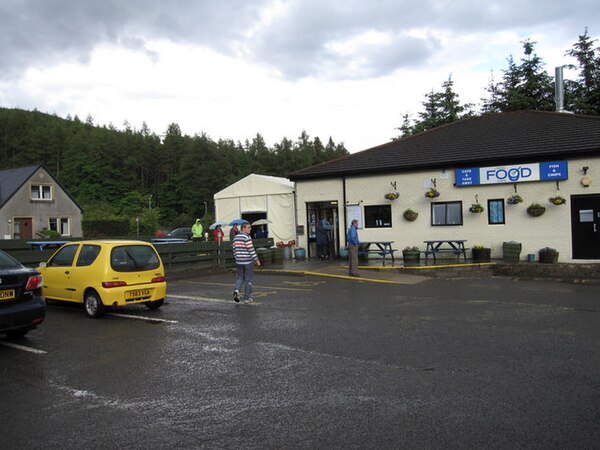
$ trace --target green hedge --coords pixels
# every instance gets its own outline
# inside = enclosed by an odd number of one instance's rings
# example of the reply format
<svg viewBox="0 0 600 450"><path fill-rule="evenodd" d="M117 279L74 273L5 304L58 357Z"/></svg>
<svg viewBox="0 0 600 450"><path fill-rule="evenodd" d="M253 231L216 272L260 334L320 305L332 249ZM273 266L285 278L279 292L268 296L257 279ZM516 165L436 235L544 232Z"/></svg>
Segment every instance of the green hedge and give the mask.
<svg viewBox="0 0 600 450"><path fill-rule="evenodd" d="M82 228L83 234L86 238L105 237L115 237L127 235L129 234L129 221L125 219L114 219L110 220L82 220Z"/></svg>

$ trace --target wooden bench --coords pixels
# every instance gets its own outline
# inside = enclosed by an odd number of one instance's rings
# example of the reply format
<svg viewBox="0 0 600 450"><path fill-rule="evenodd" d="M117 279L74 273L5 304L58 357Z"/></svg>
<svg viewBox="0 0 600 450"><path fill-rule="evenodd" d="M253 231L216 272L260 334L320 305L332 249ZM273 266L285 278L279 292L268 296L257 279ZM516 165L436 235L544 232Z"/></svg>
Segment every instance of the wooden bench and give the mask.
<svg viewBox="0 0 600 450"><path fill-rule="evenodd" d="M423 252L427 261L429 255L432 255L435 263L436 259L436 255L440 253L452 253L456 255L459 260L461 253L466 261L466 250L470 250L464 246L465 240L427 240L429 241L424 241L427 245L426 250ZM450 247L442 247L443 244L446 244Z"/></svg>
<svg viewBox="0 0 600 450"><path fill-rule="evenodd" d="M372 242L364 242L359 244L359 250L358 252L359 256L367 256L370 254L376 254L382 257L383 262L383 266L385 266L386 256L390 255L392 262L392 266L395 260L394 253L398 250L391 248L392 241L374 241ZM371 246L375 246L372 249Z"/></svg>

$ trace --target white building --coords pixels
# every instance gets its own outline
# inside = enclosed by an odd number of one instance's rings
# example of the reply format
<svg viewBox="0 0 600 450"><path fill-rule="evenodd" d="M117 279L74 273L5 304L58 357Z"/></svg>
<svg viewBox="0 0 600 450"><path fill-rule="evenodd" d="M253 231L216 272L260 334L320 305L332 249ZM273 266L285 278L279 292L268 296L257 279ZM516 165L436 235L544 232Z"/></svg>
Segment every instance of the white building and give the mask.
<svg viewBox="0 0 600 450"><path fill-rule="evenodd" d="M545 247L552 247L560 252L560 262L600 259L600 122L600 117L533 111L520 111L469 118L290 174L289 178L295 181L299 246L307 248L309 258L316 255L314 242L316 221L326 217L334 225L334 249L345 245L345 234L352 217L360 220L359 236L362 241L394 241L394 248L417 246L424 250L424 239L466 239L468 247L484 245L492 248L492 257L502 258L502 242L514 241L522 243L522 258ZM528 207L535 202L546 208L543 215L536 217L528 214ZM402 215L408 208L420 213L415 221L408 221ZM517 193L523 199L523 203L509 204L508 199ZM485 210L481 213L471 213L469 208L478 202ZM565 204L555 205L549 199L558 196L567 200ZM440 193L438 197L430 198L425 195L432 187ZM400 197L390 200L384 196L397 192Z"/></svg>
<svg viewBox="0 0 600 450"><path fill-rule="evenodd" d="M295 239L296 234L295 223L294 184L289 179L255 174L251 174L215 194L214 193L215 207L215 220L228 222L239 218L247 220L251 223L264 218L269 222L266 226L268 237L272 237L275 243L281 241L286 243Z"/></svg>

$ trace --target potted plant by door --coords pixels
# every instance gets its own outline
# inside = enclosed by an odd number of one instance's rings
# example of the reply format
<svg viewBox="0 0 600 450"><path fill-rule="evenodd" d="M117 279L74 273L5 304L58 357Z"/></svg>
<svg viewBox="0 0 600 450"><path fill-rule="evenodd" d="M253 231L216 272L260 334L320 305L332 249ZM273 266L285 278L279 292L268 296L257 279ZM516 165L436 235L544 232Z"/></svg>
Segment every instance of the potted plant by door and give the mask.
<svg viewBox="0 0 600 450"><path fill-rule="evenodd" d="M419 248L415 246L407 246L403 251L403 259L405 264L418 264L420 261L420 255L421 253Z"/></svg>
<svg viewBox="0 0 600 450"><path fill-rule="evenodd" d="M491 258L491 248L488 248L482 245L475 245L472 249L472 256L473 262L490 262Z"/></svg>
<svg viewBox="0 0 600 450"><path fill-rule="evenodd" d="M540 250L539 251L539 262L542 263L556 263L558 259L559 253L556 249L546 247Z"/></svg>

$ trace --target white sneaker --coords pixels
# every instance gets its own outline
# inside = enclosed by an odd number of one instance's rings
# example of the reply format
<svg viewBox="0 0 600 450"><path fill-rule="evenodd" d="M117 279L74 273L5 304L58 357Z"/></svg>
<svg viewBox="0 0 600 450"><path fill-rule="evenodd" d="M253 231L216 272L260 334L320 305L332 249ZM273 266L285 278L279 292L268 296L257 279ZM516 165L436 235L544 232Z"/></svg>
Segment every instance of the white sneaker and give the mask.
<svg viewBox="0 0 600 450"><path fill-rule="evenodd" d="M253 299L251 298L244 300L245 305L246 304L249 304L254 303Z"/></svg>
<svg viewBox="0 0 600 450"><path fill-rule="evenodd" d="M241 302L240 301L239 292L238 290L234 290L233 295L233 300L237 303Z"/></svg>

